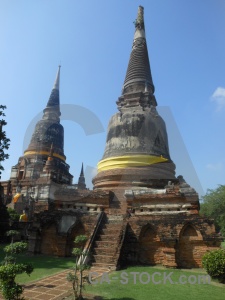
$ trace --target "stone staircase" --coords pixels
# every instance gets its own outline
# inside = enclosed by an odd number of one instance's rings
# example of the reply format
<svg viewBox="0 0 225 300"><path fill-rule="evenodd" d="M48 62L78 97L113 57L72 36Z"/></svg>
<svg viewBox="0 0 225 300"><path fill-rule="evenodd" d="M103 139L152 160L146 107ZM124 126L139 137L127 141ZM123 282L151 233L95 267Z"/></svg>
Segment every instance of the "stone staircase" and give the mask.
<svg viewBox="0 0 225 300"><path fill-rule="evenodd" d="M125 232L126 224L124 220L122 215L118 216L110 216L106 217L106 219L99 236L95 242L94 248L93 253L94 251L94 261L92 264L93 267L115 270L117 267L121 246L122 248L123 239Z"/></svg>

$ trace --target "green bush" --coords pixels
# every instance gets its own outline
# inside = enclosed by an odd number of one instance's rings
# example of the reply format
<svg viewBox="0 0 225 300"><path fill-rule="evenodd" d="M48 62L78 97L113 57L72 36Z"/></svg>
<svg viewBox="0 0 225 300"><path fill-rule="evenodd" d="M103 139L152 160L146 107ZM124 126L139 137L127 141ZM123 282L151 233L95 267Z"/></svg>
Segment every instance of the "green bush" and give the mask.
<svg viewBox="0 0 225 300"><path fill-rule="evenodd" d="M16 263L16 255L26 252L28 245L24 242L13 242L14 235L18 235L18 231L12 230L7 232L7 235L11 237L11 244L4 247L4 251L6 255L0 267L0 289L3 295L4 299L9 300L15 300L24 299L23 297L21 298L23 291L23 287L15 281L17 275L24 273L30 275L33 270L33 266L29 263Z"/></svg>
<svg viewBox="0 0 225 300"><path fill-rule="evenodd" d="M15 242L15 243L5 246L4 250L6 253L7 254L11 254L13 255L25 252L28 248L28 244L25 242Z"/></svg>
<svg viewBox="0 0 225 300"><path fill-rule="evenodd" d="M7 209L8 213L11 221L19 221L20 215L14 210L16 209L8 208Z"/></svg>
<svg viewBox="0 0 225 300"><path fill-rule="evenodd" d="M8 211L5 205L4 206L2 202L1 204L1 198L0 201L0 242L4 242L4 244L7 240L6 233L9 229L10 228L9 223L9 219L10 219Z"/></svg>
<svg viewBox="0 0 225 300"><path fill-rule="evenodd" d="M203 256L202 263L207 272L212 278L217 279L222 283L225 283L225 249L219 249L207 253Z"/></svg>

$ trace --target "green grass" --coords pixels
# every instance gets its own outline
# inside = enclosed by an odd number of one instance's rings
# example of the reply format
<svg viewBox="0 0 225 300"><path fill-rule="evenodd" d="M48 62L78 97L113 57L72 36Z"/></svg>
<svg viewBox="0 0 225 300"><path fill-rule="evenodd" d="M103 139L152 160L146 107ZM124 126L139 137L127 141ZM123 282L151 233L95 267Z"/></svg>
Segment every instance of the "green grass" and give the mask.
<svg viewBox="0 0 225 300"><path fill-rule="evenodd" d="M19 283L27 283L31 281L37 280L45 277L59 272L70 268L74 265L74 258L70 257L69 258L57 257L50 256L44 255L35 255L19 254L18 257L17 261L22 263L27 262L32 263L34 267L34 270L30 276L26 274L21 274L16 277L16 281ZM2 261L5 255L3 251L4 246L0 245L0 261Z"/></svg>
<svg viewBox="0 0 225 300"><path fill-rule="evenodd" d="M225 249L225 241L221 243L221 247Z"/></svg>
<svg viewBox="0 0 225 300"><path fill-rule="evenodd" d="M107 280L107 277L104 278L100 277L97 284L88 285L86 288L86 292L92 294L101 296L105 299L112 300L166 300L202 300L200 299L209 300L220 300L225 299L225 285L220 284L213 282L205 284L194 284L188 283L188 279L192 280L196 277L198 282L198 275L207 275L202 269L187 270L169 269L161 267L130 267L125 270L114 272L109 275L109 283L105 282L100 282ZM150 276L150 282L145 284L141 283L138 278L138 275L136 285L134 281L134 276L130 272L140 272L138 273L147 272ZM127 284L121 284L121 276L122 272L126 272L129 275ZM172 273L171 279L175 284L171 284L169 280L164 281L164 273L168 276L171 271ZM151 281L153 273L158 272L155 276L155 281L161 280L161 283L155 284ZM186 276L185 279L187 283L183 284L178 283L181 275ZM148 278L146 274L142 278L142 282L147 282Z"/></svg>
<svg viewBox="0 0 225 300"><path fill-rule="evenodd" d="M26 256L21 256L18 260L18 262L30 262L34 265L34 270L29 277L27 274L22 274L17 276L17 281L20 283L25 283L43 278L50 275L63 271L70 268L74 265L74 259L71 258L53 257L42 255L34 255L36 256L24 257Z"/></svg>
<svg viewBox="0 0 225 300"><path fill-rule="evenodd" d="M224 299L225 291L225 285L217 284L214 280L209 284L191 284L187 282L186 284L179 284L179 278L181 275L185 275L187 279L191 274L196 276L206 274L203 269L186 270L168 269L161 267L141 267L129 267L128 269L114 272L109 275L109 284L107 281L106 283L107 277L103 278L103 277L98 278L98 284L86 286L86 292L92 294L102 296L102 299L109 300L161 300L203 300L220 300ZM24 274L17 276L17 281L20 283L27 283L31 281L37 280L64 270L71 268L74 264L74 258L61 258L43 255L21 255L17 258L19 262L31 262L34 266L34 270L31 276ZM155 276L155 280L162 280L162 282L158 284L151 282L144 284L140 282L138 276L136 284L134 282L134 276L130 272L147 272L151 277L154 272L160 272ZM168 279L164 284L163 279L164 272L167 276L170 272L174 272L171 277L173 281L178 283L171 284ZM121 281L122 272L126 272L129 275L127 284L122 284ZM0 262L4 257L3 246L1 244L0 249ZM147 280L147 275L143 275L143 281ZM225 249L225 241L221 244Z"/></svg>

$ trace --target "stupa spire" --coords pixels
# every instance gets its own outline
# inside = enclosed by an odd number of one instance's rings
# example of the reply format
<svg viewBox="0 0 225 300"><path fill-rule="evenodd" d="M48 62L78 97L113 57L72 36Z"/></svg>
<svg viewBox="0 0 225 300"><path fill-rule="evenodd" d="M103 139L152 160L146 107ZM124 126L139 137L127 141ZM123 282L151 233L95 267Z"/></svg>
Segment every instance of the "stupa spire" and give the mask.
<svg viewBox="0 0 225 300"><path fill-rule="evenodd" d="M59 90L60 77L60 73L61 65L60 66L59 64L57 73L56 78L54 84L53 89L58 89Z"/></svg>
<svg viewBox="0 0 225 300"><path fill-rule="evenodd" d="M37 123L34 130L29 144L18 164L16 174L19 174L20 162L26 162L26 166L22 165L24 170L23 177L16 175L19 180L26 178L29 179L32 173L32 178L43 181L47 178L47 180L51 180L57 183L64 184L71 184L73 176L69 172L69 166L66 162L66 157L64 153L64 129L60 122L60 109L59 94L60 72L60 66L59 66L50 96L46 106L43 112L43 116ZM49 178L45 177L48 172Z"/></svg>
<svg viewBox="0 0 225 300"><path fill-rule="evenodd" d="M43 111L43 115L41 120L37 123L29 145L27 150L25 151L25 155L27 155L34 151L36 154L37 148L42 150L41 152L48 156L49 154L49 149L52 149L51 145L54 144L54 157L57 156L61 159L65 161L64 149L64 131L63 127L60 123L60 114L61 116L60 109L59 93L60 75L60 70L61 66L59 66L57 71L56 78L53 85L49 99L45 108Z"/></svg>
<svg viewBox="0 0 225 300"><path fill-rule="evenodd" d="M61 66L59 65L54 84L48 101L46 107L43 112L44 112L43 119L47 119L55 121L60 122L60 120L59 118L61 114L60 109L60 99L59 92L60 76L60 72Z"/></svg>
<svg viewBox="0 0 225 300"><path fill-rule="evenodd" d="M60 75L60 70L61 66L59 65L55 81L47 104L47 107L58 106L59 106L60 103L59 98L59 91Z"/></svg>
<svg viewBox="0 0 225 300"><path fill-rule="evenodd" d="M145 38L145 34L144 17L144 9L141 5L140 7L139 5L138 10L137 18L134 23L135 24L136 32L135 30L134 41L137 38L142 37L140 38Z"/></svg>
<svg viewBox="0 0 225 300"><path fill-rule="evenodd" d="M82 161L81 173L80 171L80 176L84 176L83 166L83 162Z"/></svg>
<svg viewBox="0 0 225 300"><path fill-rule="evenodd" d="M122 95L118 98L117 105L119 111L110 118L108 129L105 150L102 159L98 164L98 173L93 180L94 188L107 188L120 185L128 186L137 185L148 187L152 186L154 181L163 180L159 182L163 186L170 180L175 179L175 166L170 158L168 140L165 122L160 116L156 109L157 103L154 94L154 87L151 73L145 33L144 16L144 9L139 5L137 18L135 22L135 31L132 48L126 75L122 91Z"/></svg>
<svg viewBox="0 0 225 300"><path fill-rule="evenodd" d="M123 94L130 91L135 90L133 89L144 92L146 85L148 86L149 90L153 95L154 91L154 87L152 79L148 54L146 39L145 35L144 14L144 8L139 5L138 10L137 18L134 23L135 25L135 31L131 53L124 83L123 88Z"/></svg>
<svg viewBox="0 0 225 300"><path fill-rule="evenodd" d="M78 181L78 188L81 189L86 189L85 179L84 175L83 166L83 162L82 165L80 175Z"/></svg>

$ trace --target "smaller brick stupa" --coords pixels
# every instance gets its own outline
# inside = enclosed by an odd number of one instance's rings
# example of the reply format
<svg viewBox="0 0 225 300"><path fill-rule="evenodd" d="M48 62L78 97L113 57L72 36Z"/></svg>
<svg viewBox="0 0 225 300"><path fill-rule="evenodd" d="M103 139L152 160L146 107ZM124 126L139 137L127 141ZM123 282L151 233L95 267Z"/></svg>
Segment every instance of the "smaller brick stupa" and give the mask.
<svg viewBox="0 0 225 300"><path fill-rule="evenodd" d="M22 212L24 209L31 210L30 204L31 202L35 202L35 210L40 210L47 209L53 204L54 191L57 189L59 184L72 184L73 177L69 172L69 166L66 162L66 157L64 153L64 129L60 122L60 98L59 94L60 74L60 66L59 66L54 84L48 101L43 113L41 120L37 122L30 142L27 149L24 152L23 156L20 157L17 164L12 167L10 179L14 205L18 212Z"/></svg>

